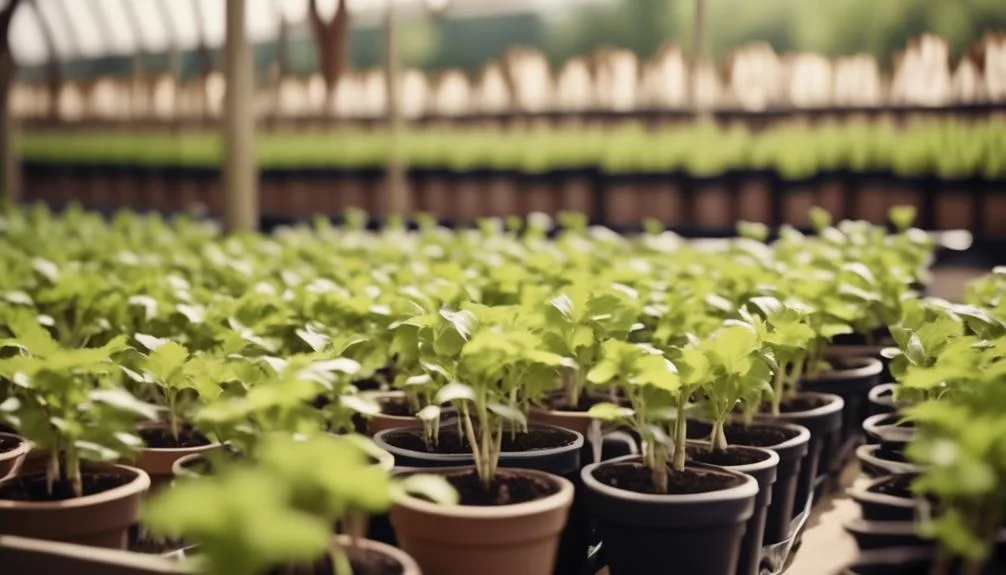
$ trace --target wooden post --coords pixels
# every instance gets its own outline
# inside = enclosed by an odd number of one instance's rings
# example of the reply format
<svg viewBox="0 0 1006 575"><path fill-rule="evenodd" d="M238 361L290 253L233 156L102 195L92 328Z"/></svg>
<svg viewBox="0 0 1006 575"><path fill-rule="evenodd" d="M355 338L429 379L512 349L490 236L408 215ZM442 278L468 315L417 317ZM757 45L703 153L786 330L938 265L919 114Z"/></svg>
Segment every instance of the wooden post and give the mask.
<svg viewBox="0 0 1006 575"><path fill-rule="evenodd" d="M226 0L226 26L225 67L226 87L224 105L223 138L224 148L224 226L228 232L251 231L258 228L258 199L257 162L255 156L255 109L253 100L254 74L251 50L248 40L245 26L246 0Z"/></svg>
<svg viewBox="0 0 1006 575"><path fill-rule="evenodd" d="M385 73L387 100L387 115L390 137L390 144L386 177L387 210L389 215L398 215L406 219L410 208L408 184L406 174L406 161L403 148L404 126L400 103L400 65L397 48L396 35L395 0L389 0L385 16Z"/></svg>
<svg viewBox="0 0 1006 575"><path fill-rule="evenodd" d="M15 204L21 200L20 170L17 154L16 130L10 104L10 94L16 69L16 65L10 48L9 37L10 24L20 0L11 0L0 13L0 163L2 194L10 203Z"/></svg>
<svg viewBox="0 0 1006 575"><path fill-rule="evenodd" d="M691 80L691 98L693 110L700 119L705 118L708 112L700 101L699 94L700 90L698 81L699 73L708 62L707 19L707 0L694 0L693 38Z"/></svg>

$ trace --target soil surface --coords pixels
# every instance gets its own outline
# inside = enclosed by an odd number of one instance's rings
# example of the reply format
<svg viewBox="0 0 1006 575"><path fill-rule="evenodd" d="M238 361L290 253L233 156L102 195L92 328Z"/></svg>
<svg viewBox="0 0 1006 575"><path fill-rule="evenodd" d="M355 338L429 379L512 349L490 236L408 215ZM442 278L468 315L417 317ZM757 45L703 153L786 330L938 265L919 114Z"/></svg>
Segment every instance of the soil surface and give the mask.
<svg viewBox="0 0 1006 575"><path fill-rule="evenodd" d="M913 421L900 421L903 416L897 413L893 413L884 418L880 418L878 422L875 425L879 427L915 428Z"/></svg>
<svg viewBox="0 0 1006 575"><path fill-rule="evenodd" d="M511 473L498 473L488 491L483 485L476 471L472 469L444 475L445 479L458 491L461 505L483 507L519 504L545 498L559 492L558 486L538 478Z"/></svg>
<svg viewBox="0 0 1006 575"><path fill-rule="evenodd" d="M0 499L6 500L34 502L61 501L76 498L71 485L68 481L56 482L50 494L47 490L45 473L36 473L25 476L21 476L13 480L0 485ZM128 484L133 478L129 476L113 472L84 472L82 478L83 496L98 494Z"/></svg>
<svg viewBox="0 0 1006 575"><path fill-rule="evenodd" d="M558 393L549 396L545 402L545 406L550 410L556 411L579 412L584 413L589 411L594 405L607 402L621 404L625 404L624 398L620 397L613 398L609 395L602 395L581 393L576 405L569 405L566 393Z"/></svg>
<svg viewBox="0 0 1006 575"><path fill-rule="evenodd" d="M830 400L822 397L798 395L798 396L782 399L779 410L783 413L796 413L810 411L831 404ZM761 413L771 413L771 406L767 404L762 406Z"/></svg>
<svg viewBox="0 0 1006 575"><path fill-rule="evenodd" d="M23 441L14 438L6 437L0 437L0 453L4 453L16 449L23 444Z"/></svg>
<svg viewBox="0 0 1006 575"><path fill-rule="evenodd" d="M358 549L346 549L350 557L351 570L353 575L400 575L404 573L404 568L398 561L377 551ZM319 560L312 566L303 566L292 568L276 568L268 571L266 575L286 575L291 572L300 575L335 575L335 570L329 557Z"/></svg>
<svg viewBox="0 0 1006 575"><path fill-rule="evenodd" d="M132 552L155 555L159 555L180 550L188 546L184 541L161 537L156 537L147 532L137 524L130 527L129 532L129 540L127 549Z"/></svg>
<svg viewBox="0 0 1006 575"><path fill-rule="evenodd" d="M770 455L758 450L748 448L738 445L729 445L726 451L717 450L710 452L707 446L688 445L687 454L690 460L702 463L721 466L737 466L754 464L769 459Z"/></svg>
<svg viewBox="0 0 1006 575"><path fill-rule="evenodd" d="M178 438L174 437L169 428L165 427L141 428L137 430L138 435L142 438L145 444L149 448L158 448L169 449L201 447L212 444L210 440L189 426L183 426L178 429Z"/></svg>
<svg viewBox="0 0 1006 575"><path fill-rule="evenodd" d="M423 438L424 430L402 430L387 434L384 439L391 445L412 451L442 454L468 454L472 449L458 432L456 426L440 429L438 444L432 450L428 449ZM555 448L573 444L577 439L573 433L557 428L530 427L528 433L504 433L502 440L502 452L526 452Z"/></svg>
<svg viewBox="0 0 1006 575"><path fill-rule="evenodd" d="M874 455L878 458L887 461L906 463L910 463L903 453L892 449L886 449L882 447L874 452Z"/></svg>
<svg viewBox="0 0 1006 575"><path fill-rule="evenodd" d="M667 494L689 494L704 493L728 489L742 484L744 480L735 476L704 469L698 470L686 467L682 473L669 470ZM598 481L612 487L645 494L657 494L653 484L651 470L638 462L603 464L592 473Z"/></svg>
<svg viewBox="0 0 1006 575"><path fill-rule="evenodd" d="M916 476L915 474L901 474L892 476L888 479L874 485L869 488L870 492L888 495L901 498L913 499L914 495L909 486Z"/></svg>
<svg viewBox="0 0 1006 575"><path fill-rule="evenodd" d="M407 398L395 397L381 398L379 402L382 414L390 416L409 417L415 416L415 413L411 407Z"/></svg>
<svg viewBox="0 0 1006 575"><path fill-rule="evenodd" d="M801 434L799 430L762 424L754 423L750 425L736 424L726 424L725 433L728 443L732 444L759 447L773 447L790 440Z"/></svg>
<svg viewBox="0 0 1006 575"><path fill-rule="evenodd" d="M6 425L0 424L0 433L4 433L17 434L17 430L12 427Z"/></svg>

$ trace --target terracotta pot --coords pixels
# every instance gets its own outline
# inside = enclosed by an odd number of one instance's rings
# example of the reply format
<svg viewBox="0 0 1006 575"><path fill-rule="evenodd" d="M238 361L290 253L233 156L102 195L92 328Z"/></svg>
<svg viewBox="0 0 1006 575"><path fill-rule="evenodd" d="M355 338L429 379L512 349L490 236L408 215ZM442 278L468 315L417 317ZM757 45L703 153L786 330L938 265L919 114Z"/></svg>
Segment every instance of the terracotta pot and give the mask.
<svg viewBox="0 0 1006 575"><path fill-rule="evenodd" d="M560 535L567 520L567 515L573 500L574 487L568 480L540 471L524 469L498 469L498 476L516 475L535 478L549 482L557 488L559 492L539 500L511 505L489 507L461 506L447 507L410 497L399 497L393 503L390 514L401 548L415 559L426 575L549 575L553 572ZM468 467L424 468L423 473L445 474L472 469Z"/></svg>
<svg viewBox="0 0 1006 575"><path fill-rule="evenodd" d="M83 473L100 470L120 473L128 479L128 483L101 493L61 501L31 502L0 500L0 533L111 548L126 548L129 527L137 522L141 498L150 486L150 477L142 470L120 465L85 465L82 469Z"/></svg>
<svg viewBox="0 0 1006 575"><path fill-rule="evenodd" d="M367 539L357 539L355 543L356 548L366 551L375 552L398 562L402 568L401 575L422 575L422 571L416 561L409 555L405 552L392 546L379 542ZM334 538L335 543L344 548L348 547L352 544L351 539L348 535L336 535Z"/></svg>
<svg viewBox="0 0 1006 575"><path fill-rule="evenodd" d="M367 420L367 433L372 436L380 432L388 429L409 428L422 427L423 421L413 416L405 416L389 415L382 413L381 414L369 417ZM404 392L398 391L385 391L380 392L366 392L367 397L375 399L379 402L383 399L394 399L405 398Z"/></svg>
<svg viewBox="0 0 1006 575"><path fill-rule="evenodd" d="M551 425L578 432L586 438L589 434L591 424L593 420L586 412L570 411L550 410L537 407L533 407L529 410L528 417L529 421L544 424Z"/></svg>
<svg viewBox="0 0 1006 575"><path fill-rule="evenodd" d="M40 472L45 472L49 461L49 452L46 450L41 450L37 448L29 442L29 449L25 456L24 460L19 473L25 475Z"/></svg>
<svg viewBox="0 0 1006 575"><path fill-rule="evenodd" d="M206 453L220 448L222 444L214 442L203 446L179 448L144 448L138 455L136 459L128 464L147 472L150 477L150 491L153 492L168 485L174 479L173 466L177 460L188 455ZM168 428L168 423L159 422L144 426L150 428Z"/></svg>
<svg viewBox="0 0 1006 575"><path fill-rule="evenodd" d="M6 451L0 452L0 480L18 474L21 468L26 456L30 449L30 443L22 437L9 433L0 433L0 441L6 442L17 442L13 448Z"/></svg>

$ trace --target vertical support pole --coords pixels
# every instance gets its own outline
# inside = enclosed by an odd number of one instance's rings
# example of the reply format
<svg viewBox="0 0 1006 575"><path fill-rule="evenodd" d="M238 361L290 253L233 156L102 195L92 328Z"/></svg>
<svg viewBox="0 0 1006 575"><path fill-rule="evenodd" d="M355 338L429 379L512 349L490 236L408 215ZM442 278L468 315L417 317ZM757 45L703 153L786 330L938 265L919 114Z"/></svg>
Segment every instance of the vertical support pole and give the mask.
<svg viewBox="0 0 1006 575"><path fill-rule="evenodd" d="M251 231L258 228L258 205L257 161L255 157L255 111L253 99L254 84L252 55L246 32L246 0L226 0L226 27L225 68L226 86L224 106L223 136L224 152L224 226L228 232Z"/></svg>
<svg viewBox="0 0 1006 575"><path fill-rule="evenodd" d="M700 92L699 73L704 67L708 61L707 20L707 0L694 0L693 40L692 53L691 82L691 98L693 110L699 119L704 118L708 112L700 102L699 94Z"/></svg>
<svg viewBox="0 0 1006 575"><path fill-rule="evenodd" d="M404 220L408 215L410 199L406 174L407 169L404 150L404 123L401 111L400 80L401 76L396 37L395 0L389 0L385 16L385 73L387 100L387 115L390 137L390 143L387 169L386 193L388 214L401 216Z"/></svg>

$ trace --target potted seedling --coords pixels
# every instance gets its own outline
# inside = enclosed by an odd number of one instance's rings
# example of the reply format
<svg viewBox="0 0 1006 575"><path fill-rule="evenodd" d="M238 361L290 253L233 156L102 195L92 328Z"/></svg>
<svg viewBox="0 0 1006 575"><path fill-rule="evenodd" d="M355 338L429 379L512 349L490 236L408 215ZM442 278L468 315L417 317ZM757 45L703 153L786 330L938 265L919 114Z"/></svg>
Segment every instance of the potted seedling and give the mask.
<svg viewBox="0 0 1006 575"><path fill-rule="evenodd" d="M842 421L843 398L833 394L799 391L806 372L822 371L822 352L829 338L848 327L823 310L809 306L798 300L781 301L775 297L761 296L750 299L750 309L765 320L757 319L751 314L747 316L762 334L762 338L777 363L772 385L773 389L769 402L753 417L761 421L781 421L805 426L810 433L807 455L802 464L795 497L794 517L804 512L806 503L818 485L822 485L832 464L829 457L838 444Z"/></svg>
<svg viewBox="0 0 1006 575"><path fill-rule="evenodd" d="M136 521L140 498L149 487L150 479L143 470L112 464L140 447L143 443L133 432L137 420L156 420L156 408L138 400L123 389L114 386L119 368L114 358L128 349L124 338L116 338L100 348L64 348L30 316L22 316L18 324L10 326L15 338L4 343L4 347L16 349L16 354L0 360L0 377L15 384L15 394L3 403L2 417L32 443L32 449L47 455L45 472L24 473L0 483L0 532L19 535L109 547L125 547L128 527Z"/></svg>
<svg viewBox="0 0 1006 575"><path fill-rule="evenodd" d="M550 427L528 426L522 389L551 389L559 367L569 360L541 349L541 340L529 331L516 306L474 306L456 312L445 308L407 321L417 326L416 343L429 373L444 382L434 398L436 403L454 405L458 420L442 426L433 444L421 430L386 430L374 436L378 444L394 454L400 465L434 468L459 490L461 507L447 509L412 497L397 498L390 514L401 547L414 556L425 571L449 574L478 573L551 573L556 561L556 552L573 496L573 485L567 480L538 469L567 474L577 471L583 438L575 432ZM492 533L475 528L492 518ZM580 565L585 559L585 544L578 549Z"/></svg>
<svg viewBox="0 0 1006 575"><path fill-rule="evenodd" d="M738 407L750 412L757 410L764 393L770 392L774 359L766 353L755 326L745 322L732 321L703 340L695 347L705 355L707 366L706 382L699 391L702 411L710 425L710 434L706 442L689 442L687 446L688 457L697 462L721 466L728 469L753 476L758 483L759 490L753 513L747 524L738 562L738 575L758 575L760 568L761 551L768 517L772 514L774 523L791 510L794 490L785 485L776 493L775 487L780 456L774 451L762 448L729 444L725 429Z"/></svg>
<svg viewBox="0 0 1006 575"><path fill-rule="evenodd" d="M181 483L154 498L145 510L144 521L159 533L172 537L183 537L198 544L196 569L208 575L254 575L260 573L333 573L337 575L361 575L390 572L418 575L421 570L408 555L390 546L364 539L342 528L351 512L380 512L388 507L394 490L418 491L424 497L446 507L456 502L456 493L437 477L415 476L404 482L390 482L387 471L369 464L361 451L329 435L297 440L287 435L269 435L256 446L255 463L239 462L223 466L211 477ZM340 526L333 538L333 526Z"/></svg>
<svg viewBox="0 0 1006 575"><path fill-rule="evenodd" d="M237 376L227 372L227 360L206 355L191 356L184 346L173 341L138 333L132 337L147 351L135 361L132 368L125 366L121 368L137 389L137 395L150 398L150 402L164 408L164 417L162 421L143 423L136 430L145 443L133 465L149 473L151 480L151 490L155 491L170 482L173 476L172 467L178 459L190 455L203 453L217 449L221 445L195 429L189 421L192 413L201 403L215 399L221 392L223 383Z"/></svg>
<svg viewBox="0 0 1006 575"><path fill-rule="evenodd" d="M721 468L688 462L685 417L690 397L708 383L710 368L708 357L695 346L681 349L674 363L649 345L610 340L604 344L603 359L588 373L588 380L597 385L613 385L622 390L631 407L607 403L595 405L589 413L595 418L625 422L642 437L643 454L585 466L582 472L590 513L597 521L612 575L647 572L671 556L682 572L721 575L735 574L744 528L753 511L758 485L754 478ZM672 421L670 435L665 431L668 419Z"/></svg>
<svg viewBox="0 0 1006 575"><path fill-rule="evenodd" d="M564 357L572 358L577 367L564 367L560 372L561 390L548 394L544 407L531 409L532 420L568 428L587 436L592 419L586 413L593 404L610 399L611 393L591 394L586 392L586 375L600 359L601 346L608 338L625 340L636 325L642 305L630 290L621 290L611 287L604 289L594 289L588 277L574 278L564 290L542 306L540 335L548 350Z"/></svg>

